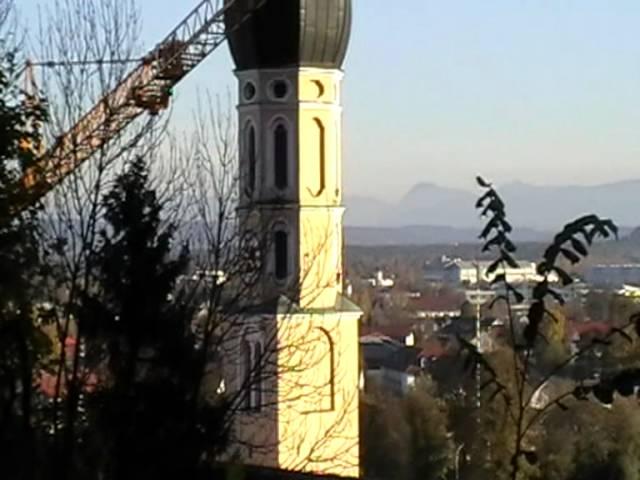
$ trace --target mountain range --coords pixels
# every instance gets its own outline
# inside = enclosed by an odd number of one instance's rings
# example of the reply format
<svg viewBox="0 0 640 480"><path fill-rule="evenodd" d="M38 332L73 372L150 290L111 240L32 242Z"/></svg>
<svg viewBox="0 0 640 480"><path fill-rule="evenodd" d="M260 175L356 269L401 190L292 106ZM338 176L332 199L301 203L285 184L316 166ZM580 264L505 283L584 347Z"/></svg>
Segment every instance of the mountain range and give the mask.
<svg viewBox="0 0 640 480"><path fill-rule="evenodd" d="M474 207L478 195L482 193L440 186L430 183L420 183L413 186L398 202L389 202L375 197L355 196L345 198L347 209L345 217L347 243L360 245L453 243L475 241L483 223ZM630 180L620 182L588 186L542 186L515 182L496 187L505 202L508 218L514 226L514 239L522 241L536 241L547 240L567 222L583 214L594 213L602 217L611 218L627 234L635 226L640 225L640 180Z"/></svg>

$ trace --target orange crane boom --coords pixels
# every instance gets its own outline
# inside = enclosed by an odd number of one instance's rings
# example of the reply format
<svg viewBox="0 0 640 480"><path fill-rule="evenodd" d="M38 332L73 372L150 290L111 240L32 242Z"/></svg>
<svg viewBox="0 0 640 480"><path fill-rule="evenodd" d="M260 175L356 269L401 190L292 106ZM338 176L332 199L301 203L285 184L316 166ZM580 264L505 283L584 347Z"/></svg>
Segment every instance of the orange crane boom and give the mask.
<svg viewBox="0 0 640 480"><path fill-rule="evenodd" d="M224 13L236 0L202 0L173 31L140 61L137 65L112 91L108 93L72 127L58 138L51 148L38 158L34 166L28 168L23 176L22 181L32 194L31 201L37 201L58 185L68 175L120 133L134 120L145 112L155 115L167 107L171 89L224 41L226 36ZM232 28L236 28L268 0L261 0L241 19Z"/></svg>

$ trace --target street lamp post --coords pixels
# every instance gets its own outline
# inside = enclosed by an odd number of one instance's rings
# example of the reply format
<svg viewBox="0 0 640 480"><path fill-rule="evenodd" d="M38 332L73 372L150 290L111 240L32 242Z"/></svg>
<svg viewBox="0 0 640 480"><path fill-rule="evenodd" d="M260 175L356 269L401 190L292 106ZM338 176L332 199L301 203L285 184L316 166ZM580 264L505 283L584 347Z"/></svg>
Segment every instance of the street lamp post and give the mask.
<svg viewBox="0 0 640 480"><path fill-rule="evenodd" d="M482 348L480 336L481 332L481 315L482 293L480 287L482 278L480 265L478 261L474 261L473 264L476 269L476 289L471 301L476 306L475 331L475 342L478 353L482 354ZM476 408L480 410L481 404L481 372L479 364L478 364L475 371L476 389Z"/></svg>
<svg viewBox="0 0 640 480"><path fill-rule="evenodd" d="M460 471L459 467L460 461L460 455L464 447L464 443L458 446L456 450L454 459L455 475L455 480L459 480L459 471Z"/></svg>

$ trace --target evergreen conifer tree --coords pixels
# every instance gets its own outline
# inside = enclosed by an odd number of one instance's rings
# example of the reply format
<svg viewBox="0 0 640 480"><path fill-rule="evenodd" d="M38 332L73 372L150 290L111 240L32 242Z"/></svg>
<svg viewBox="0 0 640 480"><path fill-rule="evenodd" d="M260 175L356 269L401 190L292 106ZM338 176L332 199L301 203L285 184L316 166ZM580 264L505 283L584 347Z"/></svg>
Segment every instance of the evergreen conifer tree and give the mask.
<svg viewBox="0 0 640 480"><path fill-rule="evenodd" d="M46 117L44 102L20 90L16 75L16 52L4 50L3 42L0 54L0 450L7 461L3 465L3 474L11 478L29 477L33 471L36 448L36 399L33 387L38 364L47 347L46 339L34 325L36 285L40 267L40 252L37 239L37 225L34 208L23 208L29 204L32 193L19 181L24 170L33 164L36 154L34 145L40 145L40 126Z"/></svg>
<svg viewBox="0 0 640 480"><path fill-rule="evenodd" d="M99 390L90 405L94 442L107 446L106 464L96 469L105 469L106 478L151 478L158 475L182 476L191 472L192 477L204 468L207 453L223 442L219 426L224 410L223 406L208 404L200 395L206 356L199 353L192 325L194 311L190 302L184 301L176 282L187 267L189 255L185 247L176 254L173 241L176 226L162 222L162 205L150 183L148 166L143 158L137 158L116 180L113 188L104 198L106 226L102 233L102 244L99 258L97 295L86 299L87 308L81 321L85 323L95 361L104 358Z"/></svg>

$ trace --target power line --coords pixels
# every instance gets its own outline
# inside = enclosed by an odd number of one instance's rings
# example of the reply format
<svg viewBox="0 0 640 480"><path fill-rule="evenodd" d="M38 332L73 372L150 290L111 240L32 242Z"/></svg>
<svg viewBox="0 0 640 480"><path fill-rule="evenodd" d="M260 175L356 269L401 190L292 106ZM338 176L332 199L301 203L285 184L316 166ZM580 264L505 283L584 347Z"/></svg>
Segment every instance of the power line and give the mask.
<svg viewBox="0 0 640 480"><path fill-rule="evenodd" d="M105 64L106 65L122 64L139 63L143 61L143 58L117 58L115 59L99 59L77 60L57 60L35 61L27 61L24 65L28 68L29 66L40 67L49 67L53 68L58 67L74 66L95 65Z"/></svg>

